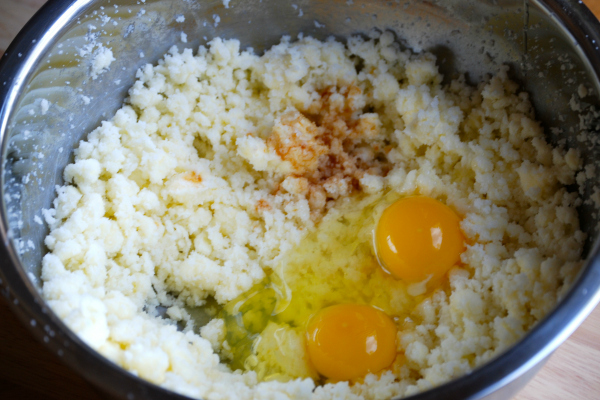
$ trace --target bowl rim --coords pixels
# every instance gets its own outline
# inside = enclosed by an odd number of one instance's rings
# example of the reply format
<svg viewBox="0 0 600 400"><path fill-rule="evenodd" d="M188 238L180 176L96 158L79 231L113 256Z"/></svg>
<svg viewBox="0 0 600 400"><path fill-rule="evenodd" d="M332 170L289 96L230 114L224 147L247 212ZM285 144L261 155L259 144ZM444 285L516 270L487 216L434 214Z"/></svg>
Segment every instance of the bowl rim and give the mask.
<svg viewBox="0 0 600 400"><path fill-rule="evenodd" d="M4 198L5 178L5 166L3 162L0 168L1 189L0 226L0 258L6 260L0 264L0 291L8 300L9 306L29 331L53 353L57 353L68 366L97 387L117 397L131 399L189 399L137 377L93 350L65 325L46 304L20 265L20 259L13 243L8 223L6 203ZM429 400L445 398L479 399L501 389L547 359L557 347L571 335L600 301L600 238L597 238L576 281L563 299L531 330L509 349L467 374L423 392L403 398L407 400ZM17 101L24 90L24 85L38 62L69 22L96 7L94 0L48 0L20 31L0 60L0 140L2 144L2 157L6 159L8 144L7 130L11 115ZM547 13L565 33L574 38L598 83L600 75L600 23L584 3L577 0L524 0L527 14L529 3L534 3Z"/></svg>

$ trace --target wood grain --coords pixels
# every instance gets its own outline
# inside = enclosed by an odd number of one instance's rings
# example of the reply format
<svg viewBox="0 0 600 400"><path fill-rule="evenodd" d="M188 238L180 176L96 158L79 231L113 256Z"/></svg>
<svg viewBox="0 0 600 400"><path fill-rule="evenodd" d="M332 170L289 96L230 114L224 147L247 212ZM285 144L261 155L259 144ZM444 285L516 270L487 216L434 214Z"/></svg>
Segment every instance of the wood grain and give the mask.
<svg viewBox="0 0 600 400"><path fill-rule="evenodd" d="M0 53L4 53L10 43L14 37L25 24L33 15L47 0L0 0Z"/></svg>
<svg viewBox="0 0 600 400"><path fill-rule="evenodd" d="M105 397L66 366L53 354L35 340L10 311L3 297L0 301L0 400L34 399L41 400L99 400ZM600 399L600 307L596 309L582 325L554 354L538 375L516 396L514 400L591 400ZM4 52L12 39L26 22L45 1L41 0L0 0L0 53ZM600 16L600 0L584 0L596 16Z"/></svg>

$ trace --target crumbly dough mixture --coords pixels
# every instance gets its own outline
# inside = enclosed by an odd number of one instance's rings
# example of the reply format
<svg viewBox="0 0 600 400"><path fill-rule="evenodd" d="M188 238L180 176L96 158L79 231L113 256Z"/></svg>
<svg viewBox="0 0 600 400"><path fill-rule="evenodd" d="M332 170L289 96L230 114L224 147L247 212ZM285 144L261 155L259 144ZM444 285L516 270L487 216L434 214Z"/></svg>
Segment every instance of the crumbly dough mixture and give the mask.
<svg viewBox="0 0 600 400"><path fill-rule="evenodd" d="M124 106L79 144L74 162L63 173L68 184L59 188L54 208L44 213L52 231L45 241L50 251L43 259L43 295L57 315L90 346L136 375L162 386L190 396L209 400L226 398L381 399L416 393L461 375L496 356L522 336L557 303L577 274L585 235L580 231L576 208L581 200L563 186L573 184L581 163L576 151L553 148L546 142L527 97L502 69L490 80L473 89L460 78L444 87L432 54L402 51L389 32L369 38L351 37L346 46L333 40L321 42L305 36L292 43L287 37L260 57L249 51L241 51L239 41L215 39L195 54L174 48L156 65L142 68ZM448 285L420 303L399 327L398 346L406 361L401 366L352 385L344 382L316 387L312 379L259 382L256 372L231 372L215 352L223 343L223 321L215 318L198 333L186 309L204 304L209 297L223 304L250 289L329 214L354 194L382 195L391 191L400 196L422 194L444 201L463 217L461 226L469 243L462 257L463 265L450 271ZM158 306L167 307L167 318L157 317ZM179 331L175 321L188 325Z"/></svg>

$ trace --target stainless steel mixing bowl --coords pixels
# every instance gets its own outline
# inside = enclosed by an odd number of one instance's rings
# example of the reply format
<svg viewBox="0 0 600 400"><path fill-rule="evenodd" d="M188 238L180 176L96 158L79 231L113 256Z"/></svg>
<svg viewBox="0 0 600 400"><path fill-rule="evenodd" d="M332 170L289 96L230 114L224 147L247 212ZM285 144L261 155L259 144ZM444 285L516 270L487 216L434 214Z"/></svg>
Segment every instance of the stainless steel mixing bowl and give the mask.
<svg viewBox="0 0 600 400"><path fill-rule="evenodd" d="M425 1L343 0L232 0L227 9L222 1L130 0L50 0L18 35L0 62L0 132L2 143L2 183L0 292L9 300L13 310L36 337L84 377L113 396L129 399L174 399L182 397L141 380L119 368L89 348L54 315L40 296L40 265L47 228L39 223L40 210L51 207L55 185L62 183L62 172L79 140L120 107L135 77L135 71L146 63L155 63L173 45L196 48L216 36L240 39L243 47L252 46L258 53L276 43L285 34L295 37L300 32L323 39L333 34L341 40L353 33L367 34L371 29L393 30L402 44L417 51L423 49L435 53L442 71L448 79L465 70L470 81L475 83L505 64L509 65L512 76L528 91L551 142L579 149L586 163L598 161L598 118L594 110L600 91L600 24L581 2L566 0L438 0ZM600 264L598 260L598 213L588 201L579 208L582 229L590 235L585 249L587 263L575 285L557 307L516 345L497 358L467 375L410 399L505 399L517 392L543 364L547 357L570 335L600 300ZM108 71L94 80L90 78L91 58L84 51L97 49L98 42L111 49L116 59ZM592 93L574 108L568 103L583 83ZM583 188L583 200L590 199L596 180L590 179ZM188 43L181 43L181 33L187 33ZM586 132L586 141L579 135L582 130Z"/></svg>

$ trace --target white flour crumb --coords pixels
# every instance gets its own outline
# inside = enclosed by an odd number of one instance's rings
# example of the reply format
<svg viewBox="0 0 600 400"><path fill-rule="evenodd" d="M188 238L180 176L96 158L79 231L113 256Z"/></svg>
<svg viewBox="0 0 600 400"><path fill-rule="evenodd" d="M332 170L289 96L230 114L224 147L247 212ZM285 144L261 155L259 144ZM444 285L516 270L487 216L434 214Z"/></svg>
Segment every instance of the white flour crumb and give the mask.
<svg viewBox="0 0 600 400"><path fill-rule="evenodd" d="M179 23L183 23L185 20L185 19L184 15L178 15L175 20L175 21Z"/></svg>
<svg viewBox="0 0 600 400"><path fill-rule="evenodd" d="M587 96L588 95L588 91L586 87L582 84L580 84L578 88L578 94L580 98L583 98Z"/></svg>
<svg viewBox="0 0 600 400"><path fill-rule="evenodd" d="M41 99L40 106L42 115L45 115L49 109L50 105L50 103L49 101L45 99Z"/></svg>
<svg viewBox="0 0 600 400"><path fill-rule="evenodd" d="M41 209L42 215L47 224L52 224L56 222L56 220L54 217L56 213L56 210L54 209Z"/></svg>
<svg viewBox="0 0 600 400"><path fill-rule="evenodd" d="M581 105L578 99L573 95L570 100L569 104L572 111L582 111Z"/></svg>
<svg viewBox="0 0 600 400"><path fill-rule="evenodd" d="M230 0L223 0L223 3L224 7L228 9L229 7Z"/></svg>
<svg viewBox="0 0 600 400"><path fill-rule="evenodd" d="M110 64L115 60L111 49L103 46L102 44L99 44L97 49L94 51L92 60L91 69L91 77L95 80L101 74L105 72L109 69Z"/></svg>
<svg viewBox="0 0 600 400"><path fill-rule="evenodd" d="M187 35L183 32L181 32L181 40L183 43L187 43Z"/></svg>
<svg viewBox="0 0 600 400"><path fill-rule="evenodd" d="M217 27L220 21L220 16L216 14L213 15L214 24L215 28Z"/></svg>
<svg viewBox="0 0 600 400"><path fill-rule="evenodd" d="M592 164L590 164L585 166L585 170L587 178L590 179L596 177L595 166Z"/></svg>

